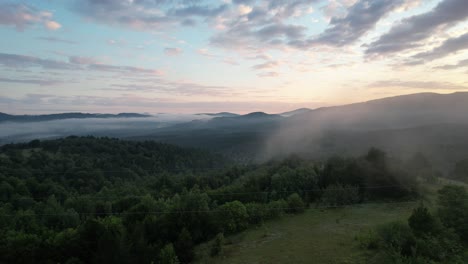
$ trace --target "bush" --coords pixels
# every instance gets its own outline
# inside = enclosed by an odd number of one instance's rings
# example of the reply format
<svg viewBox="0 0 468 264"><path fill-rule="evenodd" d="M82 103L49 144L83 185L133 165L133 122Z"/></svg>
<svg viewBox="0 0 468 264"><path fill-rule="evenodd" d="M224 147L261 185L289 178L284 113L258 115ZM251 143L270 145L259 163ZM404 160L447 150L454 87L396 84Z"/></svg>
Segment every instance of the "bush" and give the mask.
<svg viewBox="0 0 468 264"><path fill-rule="evenodd" d="M411 229L407 224L400 222L394 222L381 226L377 230L378 235L380 238L381 246L385 249L395 251L402 255L406 256L410 256L414 247L416 242Z"/></svg>
<svg viewBox="0 0 468 264"><path fill-rule="evenodd" d="M214 241L213 242L211 249L211 256L215 256L222 255L223 253L224 237L223 233L219 233L216 237Z"/></svg>
<svg viewBox="0 0 468 264"><path fill-rule="evenodd" d="M268 209L268 219L272 219L280 216L284 213L288 206L287 202L285 200L281 199L279 200L270 202L267 207Z"/></svg>
<svg viewBox="0 0 468 264"><path fill-rule="evenodd" d="M373 250L378 248L379 244L379 238L375 232L374 230L371 230L367 232L362 232L355 237L355 239L358 243L361 248L366 249Z"/></svg>
<svg viewBox="0 0 468 264"><path fill-rule="evenodd" d="M267 205L258 203L250 203L246 204L246 206L247 211L248 215L248 222L251 224L257 225L262 223L266 220L268 219L268 210Z"/></svg>
<svg viewBox="0 0 468 264"><path fill-rule="evenodd" d="M297 214L298 213L302 213L305 209L305 205L303 201L300 196L296 193L292 194L287 198L287 207L288 205L286 212L291 213Z"/></svg>
<svg viewBox="0 0 468 264"><path fill-rule="evenodd" d="M420 207L414 209L412 214L408 220L409 225L415 234L415 235L434 234L438 233L440 230L440 225L437 219L431 215L427 208L422 206L418 206Z"/></svg>
<svg viewBox="0 0 468 264"><path fill-rule="evenodd" d="M247 227L248 223L247 224L248 217L247 210L243 203L239 201L235 201L226 203L220 207L220 211L221 211L219 215L221 228L228 233L234 233L243 230Z"/></svg>

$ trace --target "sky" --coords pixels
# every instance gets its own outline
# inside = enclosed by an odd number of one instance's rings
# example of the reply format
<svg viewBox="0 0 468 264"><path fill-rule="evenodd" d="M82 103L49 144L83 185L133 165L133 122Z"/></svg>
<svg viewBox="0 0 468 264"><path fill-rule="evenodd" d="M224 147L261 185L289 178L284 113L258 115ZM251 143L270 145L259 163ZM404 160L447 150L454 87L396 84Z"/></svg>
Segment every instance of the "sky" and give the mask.
<svg viewBox="0 0 468 264"><path fill-rule="evenodd" d="M222 1L188 0L0 0L0 112L15 114L36 114L66 112L100 112L191 113L228 111L239 113L258 111L277 113L303 107L313 108L357 102L391 96L423 92L449 93L468 90L468 0L226 0Z"/></svg>

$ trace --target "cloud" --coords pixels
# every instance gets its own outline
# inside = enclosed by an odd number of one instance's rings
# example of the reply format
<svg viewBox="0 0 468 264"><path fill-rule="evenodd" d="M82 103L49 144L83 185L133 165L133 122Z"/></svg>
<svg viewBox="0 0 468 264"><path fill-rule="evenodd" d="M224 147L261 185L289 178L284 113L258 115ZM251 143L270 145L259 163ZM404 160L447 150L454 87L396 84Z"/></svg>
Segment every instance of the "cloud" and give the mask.
<svg viewBox="0 0 468 264"><path fill-rule="evenodd" d="M410 88L414 89L435 90L464 90L468 89L468 87L448 82L424 81L412 81L390 80L385 80L383 81L379 81L369 84L368 87L375 88L386 88L393 87Z"/></svg>
<svg viewBox="0 0 468 264"><path fill-rule="evenodd" d="M435 8L428 12L422 14L409 17L404 19L392 27L389 32L383 35L377 40L369 44L365 52L368 55L379 55L393 53L413 48L417 46L423 45L421 42L427 39L437 32L454 25L459 22L468 18L468 3L464 0L442 0Z"/></svg>
<svg viewBox="0 0 468 264"><path fill-rule="evenodd" d="M279 73L275 72L263 72L265 73L260 73L256 75L259 77L263 77L261 78L270 77L278 77L279 75Z"/></svg>
<svg viewBox="0 0 468 264"><path fill-rule="evenodd" d="M80 69L75 65L73 65L66 62L62 62L54 60L37 58L37 57L21 55L13 54L0 53L0 65L7 67L15 68L38 67L46 69L65 70L75 70Z"/></svg>
<svg viewBox="0 0 468 264"><path fill-rule="evenodd" d="M300 48L308 48L315 45L324 45L341 47L352 44L358 40L367 33L374 28L377 23L392 11L404 4L404 0L378 0L372 1L362 0L357 2L351 2L352 5L349 7L345 16L336 15L331 18L328 28L323 32L317 36L312 38L295 40L290 42L290 45ZM327 11L330 7L335 12L340 5L336 2L331 2L332 6L327 6Z"/></svg>
<svg viewBox="0 0 468 264"><path fill-rule="evenodd" d="M208 19L216 16L228 9L228 5L224 4L217 6L202 4L206 1L172 0L140 0L136 1L120 0L106 1L86 0L75 0L71 9L90 20L106 24L124 26L137 29L153 31L165 29L165 28L180 25L195 25L198 19Z"/></svg>
<svg viewBox="0 0 468 264"><path fill-rule="evenodd" d="M255 65L251 68L258 70L269 69L274 68L280 65L278 61L267 61L267 62Z"/></svg>
<svg viewBox="0 0 468 264"><path fill-rule="evenodd" d="M54 80L50 80L30 79L16 79L4 78L0 78L0 82L5 83L17 83L32 84L42 86L51 86L63 83L62 81Z"/></svg>
<svg viewBox="0 0 468 264"><path fill-rule="evenodd" d="M104 64L91 64L86 67L90 70L93 70L109 72L116 72L125 73L140 74L159 75L163 75L164 73L163 71L155 69L150 69L137 67L127 66L112 65Z"/></svg>
<svg viewBox="0 0 468 264"><path fill-rule="evenodd" d="M183 52L183 50L179 48L165 48L164 51L165 54L169 56L177 56L182 54Z"/></svg>
<svg viewBox="0 0 468 264"><path fill-rule="evenodd" d="M62 70L92 70L106 72L117 72L131 74L163 75L164 72L160 70L129 66L121 65L100 64L96 59L87 57L69 56L69 62L65 62L47 59L43 59L31 56L12 54L0 53L0 65L12 68L21 68L36 67L45 69Z"/></svg>
<svg viewBox="0 0 468 264"><path fill-rule="evenodd" d="M245 23L240 23L231 27L230 27L224 32L215 35L210 39L210 43L216 46L231 49L245 49L250 50L280 47L304 37L306 29L306 27L299 25L288 25L280 23L252 25Z"/></svg>
<svg viewBox="0 0 468 264"><path fill-rule="evenodd" d="M294 17L303 15L305 10L309 9L312 3L318 2L318 0L303 0L289 1L275 0L273 1L234 1L235 6L232 11L223 13L222 19L216 20L216 27L218 30L210 39L210 44L227 49L232 49L240 51L250 51L257 54L260 50L271 49L281 49L288 46L290 42L302 41L308 28L294 21Z"/></svg>
<svg viewBox="0 0 468 264"><path fill-rule="evenodd" d="M52 21L47 21L45 22L44 23L45 27L50 30L57 30L61 28L62 26L58 22Z"/></svg>
<svg viewBox="0 0 468 264"><path fill-rule="evenodd" d="M208 17L212 17L216 16L220 14L227 9L228 5L224 4L217 7L204 6L196 5L191 5L186 7L174 9L169 12L176 16L185 17L195 16Z"/></svg>
<svg viewBox="0 0 468 264"><path fill-rule="evenodd" d="M167 25L172 23L171 19L167 18L164 13L160 9L166 1L138 1L116 0L109 1L107 0L102 1L90 0L76 0L71 9L90 20L102 23L114 25L119 25L128 27L148 30L161 28L163 25Z"/></svg>
<svg viewBox="0 0 468 264"><path fill-rule="evenodd" d="M92 64L97 64L98 62L95 58L89 57L74 56L70 56L69 58L69 62L73 64L85 65Z"/></svg>
<svg viewBox="0 0 468 264"><path fill-rule="evenodd" d="M62 43L69 44L76 44L79 42L68 40L63 39L54 37L37 37L36 39L45 41L50 42Z"/></svg>
<svg viewBox="0 0 468 264"><path fill-rule="evenodd" d="M375 27L376 23L392 11L418 0L344 0L336 1L343 9L347 11L345 16L335 15L331 20L330 25L323 33L313 37L307 37L308 27L296 19L313 11L312 4L317 3L321 0L236 0L224 1L220 4L212 1L170 0L116 0L112 1L81 0L75 2L73 10L92 21L114 25L123 26L152 31L169 29L183 25L195 25L200 21L215 30L209 39L209 43L214 46L237 51L247 56L254 54L259 54L269 49L278 49L283 50L287 48L302 49L317 45L344 46L355 42ZM169 55L178 55L178 51L168 49L164 52Z"/></svg>
<svg viewBox="0 0 468 264"><path fill-rule="evenodd" d="M258 53L262 50L275 48L280 49L287 48L306 49L315 45L344 46L355 42L375 27L379 21L391 12L405 5L409 0L379 0L371 1L363 0L359 1L353 0L341 1L338 6L347 9L347 14L343 16L336 14L331 20L328 28L322 33L314 37L306 37L307 27L291 23L291 19L297 16L302 16L311 10L311 4L318 1L263 1L258 5L249 5L259 2L253 1L233 1L240 4L241 11L246 9L245 5L249 4L247 13L242 15L237 12L234 16L225 18L219 28L226 29L210 37L210 43L224 48L251 51Z"/></svg>
<svg viewBox="0 0 468 264"><path fill-rule="evenodd" d="M321 44L340 47L354 43L368 32L373 29L378 22L392 11L404 4L404 0L372 0L374 1L361 0L349 7L347 14L343 17L336 16L331 18L330 25L326 30L317 37L306 42L297 42L292 44L299 46L310 46L316 44Z"/></svg>
<svg viewBox="0 0 468 264"><path fill-rule="evenodd" d="M213 96L217 97L232 96L240 95L240 93L227 86L207 85L192 82L174 81L168 81L161 79L151 79L147 81L150 83L134 82L127 84L112 84L111 90L126 91L130 92L141 91L151 91L162 92L166 94L171 94L189 96Z"/></svg>
<svg viewBox="0 0 468 264"><path fill-rule="evenodd" d="M446 40L439 46L429 51L416 54L416 55L412 56L413 59L419 60L422 62L435 60L449 55L457 52L461 50L468 49L468 33L466 33L458 37L450 38Z"/></svg>
<svg viewBox="0 0 468 264"><path fill-rule="evenodd" d="M301 38L304 36L304 32L307 28L303 26L293 25L275 24L273 25L269 25L262 28L254 32L255 36L256 35L260 38L268 41L269 40L278 37L285 37L289 39L296 39Z"/></svg>
<svg viewBox="0 0 468 264"><path fill-rule="evenodd" d="M197 52L199 54L206 57L219 57L219 56L212 53L211 53L209 49L205 48L200 48L202 49L198 49Z"/></svg>
<svg viewBox="0 0 468 264"><path fill-rule="evenodd" d="M438 69L449 70L455 69L468 67L468 59L464 59L466 60L462 60L455 64L449 64L436 67L434 67L434 69Z"/></svg>
<svg viewBox="0 0 468 264"><path fill-rule="evenodd" d="M246 15L250 13L251 11L252 13L253 8L247 5L241 4L238 7L239 16L240 15Z"/></svg>
<svg viewBox="0 0 468 264"><path fill-rule="evenodd" d="M52 13L44 11L41 11L26 4L6 3L0 3L0 25L12 26L16 28L17 31L22 31L26 28L35 24L43 24L46 29L53 30L58 30L61 26L60 24L52 19Z"/></svg>

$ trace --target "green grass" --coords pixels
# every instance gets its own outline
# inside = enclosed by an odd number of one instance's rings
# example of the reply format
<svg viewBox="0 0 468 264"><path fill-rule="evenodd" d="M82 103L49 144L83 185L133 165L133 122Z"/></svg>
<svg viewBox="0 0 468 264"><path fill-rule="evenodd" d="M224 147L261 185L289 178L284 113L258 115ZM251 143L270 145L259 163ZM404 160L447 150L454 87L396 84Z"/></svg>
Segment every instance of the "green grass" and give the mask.
<svg viewBox="0 0 468 264"><path fill-rule="evenodd" d="M200 245L196 250L198 259L197 263L256 263L260 264L269 263L365 263L365 258L370 252L361 248L356 237L372 230L382 224L397 220L406 221L411 214L413 209L418 206L418 201L404 203L374 203L364 204L342 208L328 209L307 209L304 214L294 215L288 215L266 223L259 227L254 227L235 235L227 237L223 255L214 258L209 256L211 242ZM468 185L452 180L441 179L436 183L431 184L421 181L421 191L424 195L421 199L427 207L436 210L437 190L447 184Z"/></svg>
<svg viewBox="0 0 468 264"><path fill-rule="evenodd" d="M394 204L367 204L345 208L331 209L309 209L303 214L292 216L287 216L265 223L262 227L253 228L241 233L227 238L223 256L213 258L209 257L210 243L203 244L198 249L199 259L198 263L362 263L366 251L360 248L356 236L364 231L371 230L376 226L394 220L407 220L416 204L410 203Z"/></svg>

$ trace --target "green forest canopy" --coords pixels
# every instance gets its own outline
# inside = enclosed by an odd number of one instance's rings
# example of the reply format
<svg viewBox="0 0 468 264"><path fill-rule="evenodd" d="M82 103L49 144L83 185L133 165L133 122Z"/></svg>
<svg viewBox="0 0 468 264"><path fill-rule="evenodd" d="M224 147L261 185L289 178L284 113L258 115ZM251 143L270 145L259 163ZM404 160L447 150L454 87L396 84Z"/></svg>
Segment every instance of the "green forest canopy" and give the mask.
<svg viewBox="0 0 468 264"><path fill-rule="evenodd" d="M190 262L194 259L193 246L211 239L218 234L232 234L283 214L300 213L311 203L326 207L340 206L371 201L392 201L418 197L418 188L416 180L402 164L393 162L380 150L372 149L364 156L356 158L333 157L323 162L304 160L294 156L284 160L254 165L237 165L208 152L195 149L186 149L161 143L128 141L106 138L82 137L69 137L62 139L43 141L35 140L28 143L6 145L0 148L0 262L33 263L94 263L101 262L124 263L143 263L171 261Z"/></svg>

